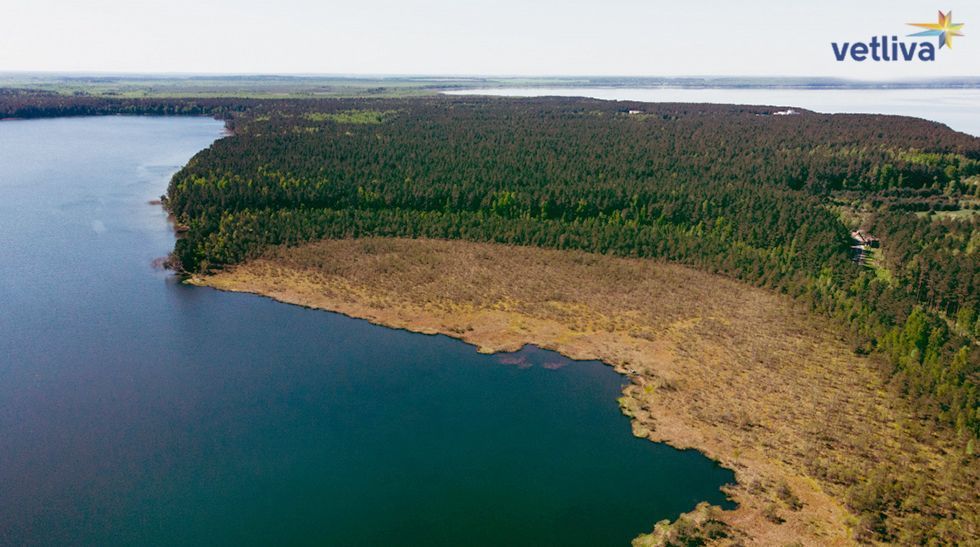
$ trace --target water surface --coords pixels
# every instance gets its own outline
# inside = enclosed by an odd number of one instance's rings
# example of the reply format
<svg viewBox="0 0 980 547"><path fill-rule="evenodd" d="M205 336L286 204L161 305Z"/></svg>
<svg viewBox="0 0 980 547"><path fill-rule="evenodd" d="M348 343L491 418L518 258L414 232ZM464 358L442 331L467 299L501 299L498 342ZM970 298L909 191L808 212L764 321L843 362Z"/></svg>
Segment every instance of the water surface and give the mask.
<svg viewBox="0 0 980 547"><path fill-rule="evenodd" d="M97 545L133 544L522 545L623 545L662 518L673 518L702 500L725 504L718 487L734 477L701 455L635 439L616 402L624 379L598 362L574 362L532 347L511 355L487 356L456 340L387 329L338 315L281 304L259 297L180 285L150 264L173 247L173 236L159 207L147 203L162 194L171 173L221 134L221 123L201 118L106 117L0 122L0 544Z"/></svg>

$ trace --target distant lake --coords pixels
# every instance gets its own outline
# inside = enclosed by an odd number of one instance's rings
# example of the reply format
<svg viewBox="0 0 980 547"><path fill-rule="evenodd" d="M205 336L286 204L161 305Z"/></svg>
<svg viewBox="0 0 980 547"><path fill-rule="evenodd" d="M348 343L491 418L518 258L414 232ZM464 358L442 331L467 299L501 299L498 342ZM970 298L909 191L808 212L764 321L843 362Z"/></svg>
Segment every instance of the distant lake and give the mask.
<svg viewBox="0 0 980 547"><path fill-rule="evenodd" d="M448 91L449 95L542 96L590 97L599 99L656 102L677 102L793 106L824 113L871 113L913 116L943 123L958 131L980 136L980 89L816 89L664 88L496 88Z"/></svg>
<svg viewBox="0 0 980 547"><path fill-rule="evenodd" d="M673 518L704 500L729 506L718 488L734 476L695 451L680 451L633 437L616 401L625 379L599 362L575 362L531 346L515 354L487 356L456 340L387 329L336 314L300 308L253 296L185 286L151 264L173 247L173 236L161 207L148 203L164 192L170 176L195 153L219 138L223 124L204 118L104 117L0 122L0 544L133 545L623 545L661 519Z"/></svg>

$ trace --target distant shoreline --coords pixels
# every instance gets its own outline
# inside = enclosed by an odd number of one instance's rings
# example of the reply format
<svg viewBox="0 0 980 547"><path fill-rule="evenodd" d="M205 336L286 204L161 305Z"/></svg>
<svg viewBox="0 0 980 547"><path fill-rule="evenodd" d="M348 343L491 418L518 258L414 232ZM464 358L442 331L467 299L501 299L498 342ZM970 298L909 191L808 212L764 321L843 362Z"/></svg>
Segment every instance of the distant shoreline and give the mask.
<svg viewBox="0 0 980 547"><path fill-rule="evenodd" d="M644 76L596 76L592 75L536 76L485 75L481 76L437 75L287 75L129 74L0 72L0 90L35 91L54 92L65 96L82 95L122 98L180 97L215 98L221 97L284 98L377 97L429 96L451 91L476 88L541 87L581 87L664 89L799 90L980 89L980 77L967 76L901 80L867 81L828 77Z"/></svg>

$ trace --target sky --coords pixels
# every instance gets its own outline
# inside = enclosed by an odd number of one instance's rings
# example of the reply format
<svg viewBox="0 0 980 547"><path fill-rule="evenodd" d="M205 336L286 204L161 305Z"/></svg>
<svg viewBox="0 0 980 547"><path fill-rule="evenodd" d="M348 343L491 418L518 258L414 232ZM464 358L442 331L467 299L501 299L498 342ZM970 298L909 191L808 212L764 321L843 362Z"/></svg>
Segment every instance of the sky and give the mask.
<svg viewBox="0 0 980 547"><path fill-rule="evenodd" d="M662 0L355 0L4 0L0 25L0 71L187 73L505 75L600 75L665 76L691 75L820 76L866 79L893 79L980 75L980 3L976 0L942 0L941 5L919 0L822 0L815 2L780 0L738 1ZM939 10L952 10L954 22L965 24L952 49L940 49L935 62L836 62L830 42L869 41L872 36L904 35L917 31L906 22L935 22Z"/></svg>

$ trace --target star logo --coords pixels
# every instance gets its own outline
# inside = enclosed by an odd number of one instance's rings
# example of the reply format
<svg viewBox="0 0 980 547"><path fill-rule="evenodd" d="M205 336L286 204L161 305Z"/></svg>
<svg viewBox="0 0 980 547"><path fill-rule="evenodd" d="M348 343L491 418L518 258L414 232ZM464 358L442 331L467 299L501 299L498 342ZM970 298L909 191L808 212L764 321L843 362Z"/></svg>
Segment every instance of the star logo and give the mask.
<svg viewBox="0 0 980 547"><path fill-rule="evenodd" d="M965 25L962 23L954 24L952 18L952 10L945 14L939 10L938 23L910 23L909 25L918 27L928 29L917 33L911 34L908 36L938 36L939 48L946 47L952 48L952 40L954 36L965 36L958 31Z"/></svg>

